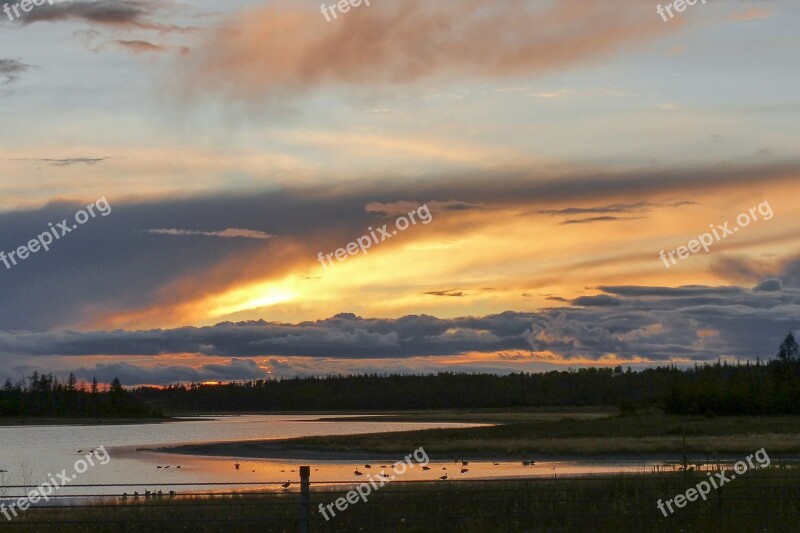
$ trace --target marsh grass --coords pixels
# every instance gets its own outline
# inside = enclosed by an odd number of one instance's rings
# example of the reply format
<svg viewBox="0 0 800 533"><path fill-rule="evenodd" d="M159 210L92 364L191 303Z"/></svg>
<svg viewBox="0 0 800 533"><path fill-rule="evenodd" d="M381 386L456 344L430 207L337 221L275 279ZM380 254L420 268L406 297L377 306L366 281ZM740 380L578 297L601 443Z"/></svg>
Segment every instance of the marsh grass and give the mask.
<svg viewBox="0 0 800 533"><path fill-rule="evenodd" d="M311 494L310 530L338 532L365 531L396 532L520 532L765 531L797 531L800 527L800 477L795 469L767 469L750 471L709 495L708 501L691 502L666 519L656 507L657 500L673 498L707 477L705 473L687 472L642 476L625 475L577 478L542 478L518 480L399 483L387 485L370 495L367 502L358 501L327 522L317 510L320 503L327 505L343 495L349 487L314 487ZM295 492L182 497L143 502L108 500L97 504L66 508L41 508L30 511L15 521L10 531L119 532L156 532L189 531L194 533L223 531L242 532L282 531L293 532L297 530L299 494Z"/></svg>
<svg viewBox="0 0 800 533"><path fill-rule="evenodd" d="M800 454L800 417L788 416L760 417L682 417L649 413L635 416L612 416L577 418L562 413L560 420L547 417L524 422L503 423L493 426L452 429L438 429L378 434L313 437L306 437L282 441L281 445L287 449L395 454L403 454L422 446L431 457L466 456L521 456L533 454L550 455L665 454L678 454L684 452L682 436L686 436L686 452L705 455L749 453L763 447L775 454Z"/></svg>

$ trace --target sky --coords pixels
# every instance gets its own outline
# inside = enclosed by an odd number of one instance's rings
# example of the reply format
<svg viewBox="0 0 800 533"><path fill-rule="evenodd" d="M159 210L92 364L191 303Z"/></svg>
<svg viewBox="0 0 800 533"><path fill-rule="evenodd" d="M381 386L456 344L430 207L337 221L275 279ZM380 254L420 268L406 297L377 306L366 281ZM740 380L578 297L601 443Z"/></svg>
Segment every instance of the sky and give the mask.
<svg viewBox="0 0 800 533"><path fill-rule="evenodd" d="M0 251L0 374L15 381L35 371L107 381L119 376L124 385L241 380L344 373L533 372L593 366L650 367L773 357L785 333L800 330L800 133L799 4L793 0L709 0L663 18L651 0L373 0L326 17L319 1L44 0L40 6L0 12Z"/></svg>

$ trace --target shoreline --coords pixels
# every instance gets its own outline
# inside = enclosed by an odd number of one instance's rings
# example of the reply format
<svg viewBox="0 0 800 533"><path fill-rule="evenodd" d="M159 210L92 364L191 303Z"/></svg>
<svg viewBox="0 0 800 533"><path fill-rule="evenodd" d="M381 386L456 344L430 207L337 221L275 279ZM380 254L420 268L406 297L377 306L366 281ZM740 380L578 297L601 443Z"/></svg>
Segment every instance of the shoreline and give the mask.
<svg viewBox="0 0 800 533"><path fill-rule="evenodd" d="M361 451L337 451L308 448L292 448L286 446L290 439L259 441L210 442L153 448L136 448L136 452L148 452L181 455L246 459L303 460L312 462L321 461L389 461L397 459L398 454ZM590 454L566 453L562 454L530 453L528 457L493 453L460 453L456 454L428 453L431 462L452 462L457 459L472 461L520 462L532 458L538 462L583 462L587 463L640 462L651 464L658 463L680 463L683 458L683 453L634 453L627 451L616 453ZM742 458L739 453L722 453L713 455L688 451L687 455L690 463L736 462ZM780 459L800 461L800 454L781 454Z"/></svg>
<svg viewBox="0 0 800 533"><path fill-rule="evenodd" d="M153 418L69 418L47 417L2 417L0 420L0 427L25 427L48 426L90 426L113 425L159 424L160 423L183 422L188 420L175 417ZM191 420L204 420L202 419L193 419ZM214 420L210 418L208 420Z"/></svg>

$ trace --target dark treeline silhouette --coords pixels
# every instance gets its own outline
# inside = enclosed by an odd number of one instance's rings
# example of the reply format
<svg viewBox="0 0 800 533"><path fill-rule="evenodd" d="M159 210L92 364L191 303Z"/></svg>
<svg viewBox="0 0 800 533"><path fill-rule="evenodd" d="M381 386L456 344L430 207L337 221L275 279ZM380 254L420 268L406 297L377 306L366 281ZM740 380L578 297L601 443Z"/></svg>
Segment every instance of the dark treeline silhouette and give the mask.
<svg viewBox="0 0 800 533"><path fill-rule="evenodd" d="M37 416L60 417L134 417L161 416L159 412L146 408L127 391L123 388L119 380L115 378L107 389L101 391L95 378L89 387L79 383L72 373L64 383L52 376L34 372L31 376L19 382L6 381L0 392L0 416Z"/></svg>
<svg viewBox="0 0 800 533"><path fill-rule="evenodd" d="M202 384L174 385L165 388L143 387L133 391L134 396L142 401L176 411L283 411L436 409L542 407L617 405L624 414L641 407L659 407L674 414L800 414L800 354L793 336L789 333L776 359L766 363L760 360L732 365L724 361L681 370L673 365L634 372L621 368L589 368L533 374L517 373L507 375L444 373L425 375L364 375L253 381L213 385Z"/></svg>
<svg viewBox="0 0 800 533"><path fill-rule="evenodd" d="M790 333L781 345L776 360L731 364L719 362L680 369L673 365L634 372L629 368L589 368L541 373L515 373L507 375L450 373L422 375L367 375L316 377L238 382L216 385L200 384L142 387L127 392L116 378L107 389L100 390L95 379L90 387L79 385L73 374L63 383L53 376L34 373L26 381L15 383L8 380L0 391L0 416L129 417L160 416L163 410L174 413L228 411L242 412L351 410L356 411L422 409L508 408L616 405L624 415L639 408L658 407L669 413L706 415L763 414L800 414L800 348Z"/></svg>

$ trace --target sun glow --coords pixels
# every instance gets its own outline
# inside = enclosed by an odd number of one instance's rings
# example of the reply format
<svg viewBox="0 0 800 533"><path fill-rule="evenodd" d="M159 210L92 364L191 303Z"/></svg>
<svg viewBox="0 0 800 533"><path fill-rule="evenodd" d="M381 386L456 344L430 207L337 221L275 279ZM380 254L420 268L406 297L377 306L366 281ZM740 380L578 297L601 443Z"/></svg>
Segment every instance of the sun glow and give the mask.
<svg viewBox="0 0 800 533"><path fill-rule="evenodd" d="M270 282L254 284L225 293L216 298L216 305L212 304L209 313L212 317L219 317L239 312L271 306L290 301L296 298L298 294L296 288L290 286L292 281L281 282Z"/></svg>

